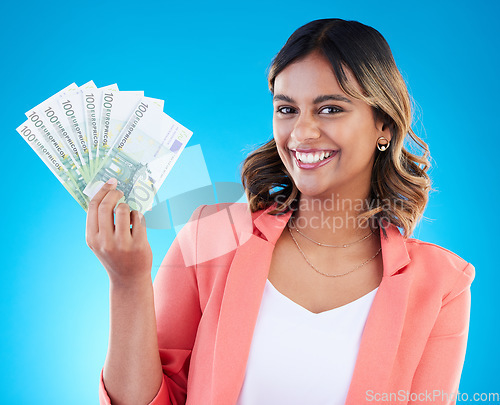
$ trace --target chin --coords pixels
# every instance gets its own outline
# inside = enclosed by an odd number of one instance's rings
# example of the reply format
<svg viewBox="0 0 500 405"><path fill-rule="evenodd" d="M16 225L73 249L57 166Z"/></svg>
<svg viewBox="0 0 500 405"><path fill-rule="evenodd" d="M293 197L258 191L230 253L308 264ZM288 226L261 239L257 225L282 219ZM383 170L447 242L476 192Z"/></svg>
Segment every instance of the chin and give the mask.
<svg viewBox="0 0 500 405"><path fill-rule="evenodd" d="M301 195L314 198L328 198L335 194L334 193L334 192L319 186L316 187L308 185L309 186L301 186L297 185L298 190L300 191Z"/></svg>

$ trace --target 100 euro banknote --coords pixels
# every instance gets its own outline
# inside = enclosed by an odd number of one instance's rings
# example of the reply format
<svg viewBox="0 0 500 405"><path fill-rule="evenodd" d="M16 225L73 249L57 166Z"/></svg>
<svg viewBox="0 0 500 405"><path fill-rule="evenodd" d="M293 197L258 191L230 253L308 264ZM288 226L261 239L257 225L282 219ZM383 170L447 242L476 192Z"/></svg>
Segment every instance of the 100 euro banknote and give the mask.
<svg viewBox="0 0 500 405"><path fill-rule="evenodd" d="M85 189L84 193L91 198L109 178L116 178L118 182L117 189L124 193L124 200L132 209L143 213L152 207L156 193L185 147L193 133L164 113L159 105L149 98L142 98L137 105L112 146L107 152L106 157L100 169Z"/></svg>
<svg viewBox="0 0 500 405"><path fill-rule="evenodd" d="M80 177L76 170L68 170L66 166L60 160L61 154L39 132L34 122L28 120L16 129L17 131L66 189L80 205L85 210L87 210L89 200L87 196L82 193L82 186L75 177L76 174Z"/></svg>
<svg viewBox="0 0 500 405"><path fill-rule="evenodd" d="M125 193L123 199L130 207L143 213L152 207L155 195L189 140L193 133L163 112L163 100L145 97L142 91L119 92L116 84L99 88L91 81L79 87L73 83L26 112L27 121L18 127L17 131L78 203L87 211L90 199L111 176L118 180L117 188Z"/></svg>

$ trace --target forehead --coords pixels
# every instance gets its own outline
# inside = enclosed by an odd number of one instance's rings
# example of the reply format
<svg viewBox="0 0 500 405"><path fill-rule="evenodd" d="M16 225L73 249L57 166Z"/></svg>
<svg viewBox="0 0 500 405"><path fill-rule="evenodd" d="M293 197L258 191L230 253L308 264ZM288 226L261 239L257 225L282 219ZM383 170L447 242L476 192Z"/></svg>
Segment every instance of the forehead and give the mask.
<svg viewBox="0 0 500 405"><path fill-rule="evenodd" d="M274 94L285 93L289 95L296 92L296 96L310 94L318 95L318 93L325 94L335 93L342 94L346 94L342 89L334 73L333 68L329 61L322 55L318 53L313 53L291 64L284 69L276 76L274 84ZM344 67L345 73L349 82L359 89L357 82L349 69Z"/></svg>

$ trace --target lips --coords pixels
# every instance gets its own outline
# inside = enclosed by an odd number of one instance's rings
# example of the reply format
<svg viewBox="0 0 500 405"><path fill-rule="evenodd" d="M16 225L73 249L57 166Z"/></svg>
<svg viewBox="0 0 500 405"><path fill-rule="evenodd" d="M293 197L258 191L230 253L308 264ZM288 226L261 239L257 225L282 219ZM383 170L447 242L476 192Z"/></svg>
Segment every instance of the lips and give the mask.
<svg viewBox="0 0 500 405"><path fill-rule="evenodd" d="M291 151L294 157L295 162L298 167L302 169L314 169L318 168L327 164L337 155L338 151L334 150L316 149L310 149L306 150L296 149ZM313 163L307 163L299 160L297 156L297 151L302 159L307 159L312 153L321 155L323 151L326 156L329 152L332 154L328 157ZM309 154L308 156L304 156L304 154Z"/></svg>

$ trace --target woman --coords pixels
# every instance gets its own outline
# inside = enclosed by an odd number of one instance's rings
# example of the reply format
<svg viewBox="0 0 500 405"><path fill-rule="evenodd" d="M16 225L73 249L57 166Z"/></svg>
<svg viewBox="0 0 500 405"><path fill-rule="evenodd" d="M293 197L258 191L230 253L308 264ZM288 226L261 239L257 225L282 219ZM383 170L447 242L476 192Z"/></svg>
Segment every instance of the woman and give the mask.
<svg viewBox="0 0 500 405"><path fill-rule="evenodd" d="M241 173L249 204L220 204L199 207L171 245L152 287L151 276L151 253L141 216L120 203L113 221L113 208L122 195L111 181L93 198L88 211L87 240L110 276L111 327L108 353L101 377L100 403L127 404L360 404L378 402L397 404L428 402L452 404L456 393L465 356L470 306L470 289L475 267L441 247L409 238L426 206L430 188L428 146L412 132L410 98L385 39L375 30L357 22L329 19L314 21L296 30L273 61L268 78L274 106L273 124L274 138L247 157ZM405 147L406 136L423 149L423 156L412 154Z"/></svg>

